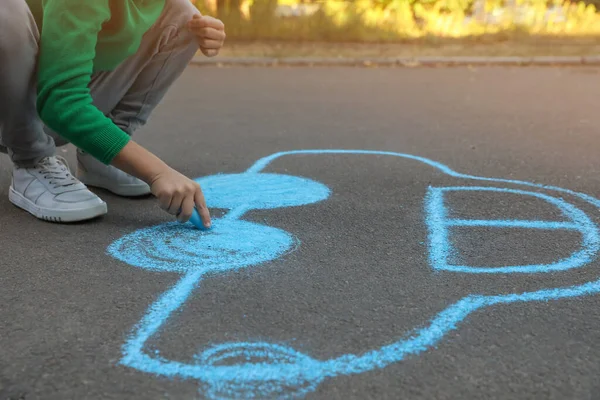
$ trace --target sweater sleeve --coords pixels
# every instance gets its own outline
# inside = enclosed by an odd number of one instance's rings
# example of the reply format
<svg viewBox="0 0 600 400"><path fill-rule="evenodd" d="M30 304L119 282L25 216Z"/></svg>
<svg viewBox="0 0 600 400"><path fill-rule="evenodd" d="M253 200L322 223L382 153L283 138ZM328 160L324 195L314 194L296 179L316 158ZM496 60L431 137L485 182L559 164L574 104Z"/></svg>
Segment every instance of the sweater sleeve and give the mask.
<svg viewBox="0 0 600 400"><path fill-rule="evenodd" d="M58 134L104 163L109 164L112 160L130 140L129 136L117 126L94 105L88 86L92 75L98 35L104 22L110 20L110 11L109 0L44 0L43 21L40 39L40 48L38 70L38 91L37 110L42 121Z"/></svg>

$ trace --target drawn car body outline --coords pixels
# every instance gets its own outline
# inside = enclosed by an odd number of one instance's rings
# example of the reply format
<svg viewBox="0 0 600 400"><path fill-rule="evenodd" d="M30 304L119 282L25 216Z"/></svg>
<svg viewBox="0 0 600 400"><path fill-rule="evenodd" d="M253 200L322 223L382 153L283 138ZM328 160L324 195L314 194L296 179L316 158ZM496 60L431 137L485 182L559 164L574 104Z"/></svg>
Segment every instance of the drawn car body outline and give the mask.
<svg viewBox="0 0 600 400"><path fill-rule="evenodd" d="M166 322L171 314L182 306L201 281L206 271L189 269L178 283L164 293L152 304L123 347L123 357L120 364L156 375L200 380L204 387L204 393L210 398L289 398L300 397L313 390L325 379L341 375L359 374L400 362L408 356L421 353L435 346L449 332L455 329L469 314L488 306L520 302L543 301L589 295L600 292L600 279L577 285L510 294L490 295L471 294L450 305L432 318L427 326L416 329L395 342L361 354L347 354L332 359L318 360L286 346L262 342L223 343L206 349L198 355L196 364L187 364L144 353L144 345ZM597 226L586 213L561 198L524 190L473 186L471 190L497 190L537 196L557 206L570 217L570 221L559 221L556 226L547 225L529 226L535 229L574 229L582 233L582 252L576 253L559 268L512 266L517 268L474 271L470 267L455 269L454 272L471 273L527 273L534 274L580 267L595 261L600 247L600 234ZM557 187L516 180L481 177L456 172L445 165L426 158L409 154L371 150L295 150L276 153L258 160L245 172L231 175L241 175L252 182L274 160L287 155L366 155L391 156L418 161L434 168L451 177L489 183L522 186L572 196L591 205L597 210L600 206L600 200L588 195ZM453 271L447 262L440 263L432 258L440 257L445 245L436 244L434 236L445 226L446 220L428 224L431 267L435 270ZM123 252L124 240L140 240L135 234L148 229L135 232L116 241L107 248L108 254L122 261L148 269ZM439 206L439 193L449 189L430 187L424 210L432 214L432 204ZM256 207L241 205L228 213L232 221L239 221L245 212ZM231 365L218 365L224 361L239 357L256 361ZM312 203L325 195L322 187ZM519 224L546 222L542 221L518 221ZM199 179L199 183L208 178L228 175L215 175ZM236 268L224 268L215 272L229 271ZM278 239L282 244L287 240L282 237ZM275 258L285 253L285 248ZM313 185L308 181L301 184Z"/></svg>

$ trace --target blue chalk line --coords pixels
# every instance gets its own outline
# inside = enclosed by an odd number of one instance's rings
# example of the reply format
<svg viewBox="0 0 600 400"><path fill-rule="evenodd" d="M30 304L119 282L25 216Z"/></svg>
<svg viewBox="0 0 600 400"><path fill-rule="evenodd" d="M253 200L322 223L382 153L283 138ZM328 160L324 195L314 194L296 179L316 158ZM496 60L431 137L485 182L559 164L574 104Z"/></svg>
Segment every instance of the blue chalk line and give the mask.
<svg viewBox="0 0 600 400"><path fill-rule="evenodd" d="M146 343L165 325L172 313L181 308L193 291L197 289L206 274L223 272L255 265L278 258L294 247L294 239L283 230L239 220L247 211L310 204L329 198L330 192L324 185L304 178L261 172L275 159L289 155L312 154L361 154L400 157L419 161L453 177L480 181L519 185L568 194L600 208L600 200L571 190L521 181L480 177L458 173L443 164L418 156L392 152L361 150L301 150L276 153L259 160L244 173L214 176L200 179L210 207L230 209L229 213L215 221L213 230L206 232L183 228L174 224L166 224L135 232L116 241L108 249L109 254L131 265L158 271L178 272L184 274L178 283L158 298L136 326L123 348L122 364L151 374L200 380L205 395L212 399L299 398L314 390L324 379L342 375L358 374L382 368L432 348L471 313L489 306L522 302L555 300L600 293L600 280L573 286L506 295L469 295L449 306L434 317L428 325L393 343L362 354L349 354L327 360L317 360L287 346L263 342L222 343L202 350L192 363L173 361L144 350ZM540 273L566 270L587 265L596 259L600 246L600 236L597 225L581 210L559 198L531 191L492 187L444 187L429 189L425 202L426 222L429 233L429 256L432 269L464 273ZM563 230L578 232L582 237L582 248L565 259L549 264L496 267L481 267L450 265L448 259L452 251L449 238L451 230L459 227L476 227L514 229ZM539 198L555 206L563 214L563 221L513 220L478 220L450 219L443 195L452 191L481 191L510 193Z"/></svg>
<svg viewBox="0 0 600 400"><path fill-rule="evenodd" d="M512 189L491 187L452 187L434 188L430 187L426 199L426 208L430 247L429 260L432 267L437 270L442 270L467 273L537 273L568 270L586 265L594 259L600 249L600 234L597 227L585 213L577 208L561 199L535 192ZM479 267L451 265L448 261L452 252L449 236L449 228L461 226L478 227L541 229L553 230L558 229L576 231L582 235L582 249L574 253L569 257L550 264L524 265L497 267ZM444 203L444 192L463 191L509 193L540 198L558 208L567 220L559 222L555 221L492 220L462 220L448 219L446 207Z"/></svg>

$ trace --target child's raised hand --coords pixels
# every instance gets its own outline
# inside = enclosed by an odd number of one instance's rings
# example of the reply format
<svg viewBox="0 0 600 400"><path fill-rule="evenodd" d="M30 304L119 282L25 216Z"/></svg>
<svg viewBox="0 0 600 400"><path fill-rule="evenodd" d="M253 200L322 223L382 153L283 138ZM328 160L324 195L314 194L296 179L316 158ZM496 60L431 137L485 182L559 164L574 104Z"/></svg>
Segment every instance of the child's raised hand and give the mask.
<svg viewBox="0 0 600 400"><path fill-rule="evenodd" d="M210 57L215 57L223 46L226 36L223 22L215 18L208 16L203 16L196 14L188 24L189 30L195 34L200 49L205 56Z"/></svg>

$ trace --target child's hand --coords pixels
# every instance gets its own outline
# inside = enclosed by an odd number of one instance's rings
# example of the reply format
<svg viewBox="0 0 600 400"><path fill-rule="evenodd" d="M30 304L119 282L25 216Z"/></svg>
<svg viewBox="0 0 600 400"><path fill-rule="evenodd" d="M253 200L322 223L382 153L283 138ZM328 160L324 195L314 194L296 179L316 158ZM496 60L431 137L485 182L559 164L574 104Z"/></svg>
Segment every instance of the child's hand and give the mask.
<svg viewBox="0 0 600 400"><path fill-rule="evenodd" d="M176 171L170 168L155 177L151 183L151 189L153 194L158 198L161 208L173 215L177 216L178 221L183 223L188 221L192 215L194 205L202 219L203 225L208 229L211 224L211 219L205 200L203 193L199 184Z"/></svg>
<svg viewBox="0 0 600 400"><path fill-rule="evenodd" d="M192 214L195 205L205 227L210 228L211 222L210 215L205 202L204 196L199 184L171 168L156 156L132 140L130 140L114 158L111 164L125 172L138 178L150 185L152 193L157 197L162 209L177 217L180 222L188 222Z"/></svg>
<svg viewBox="0 0 600 400"><path fill-rule="evenodd" d="M200 49L205 56L210 57L215 57L223 46L226 36L223 22L215 18L208 16L203 16L196 14L188 24L188 28L195 34Z"/></svg>

